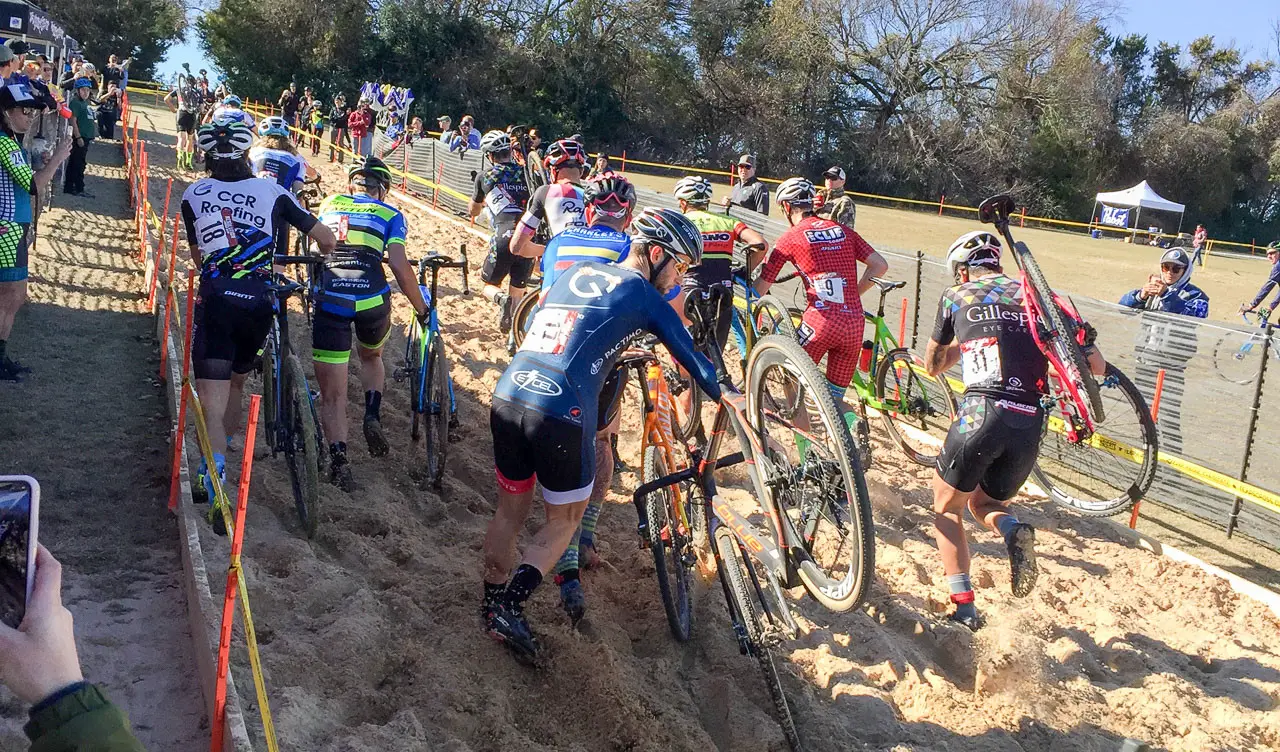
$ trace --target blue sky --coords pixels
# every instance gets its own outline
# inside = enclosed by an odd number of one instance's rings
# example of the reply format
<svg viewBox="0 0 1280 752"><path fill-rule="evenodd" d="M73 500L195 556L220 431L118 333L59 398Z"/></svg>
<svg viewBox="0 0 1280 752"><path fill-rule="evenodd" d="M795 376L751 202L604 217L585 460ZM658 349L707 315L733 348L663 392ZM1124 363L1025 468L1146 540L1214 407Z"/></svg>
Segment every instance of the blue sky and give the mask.
<svg viewBox="0 0 1280 752"><path fill-rule="evenodd" d="M1109 25L1116 32L1146 34L1152 48L1157 41L1175 42L1183 45L1204 34L1213 34L1221 44L1233 39L1239 47L1250 52L1249 58L1277 57L1276 44L1272 30L1273 21L1280 20L1280 2L1276 0L1122 0L1123 4ZM189 41L173 46L158 69L167 78L180 69L181 63L188 62L195 71L206 65L193 27L188 33Z"/></svg>

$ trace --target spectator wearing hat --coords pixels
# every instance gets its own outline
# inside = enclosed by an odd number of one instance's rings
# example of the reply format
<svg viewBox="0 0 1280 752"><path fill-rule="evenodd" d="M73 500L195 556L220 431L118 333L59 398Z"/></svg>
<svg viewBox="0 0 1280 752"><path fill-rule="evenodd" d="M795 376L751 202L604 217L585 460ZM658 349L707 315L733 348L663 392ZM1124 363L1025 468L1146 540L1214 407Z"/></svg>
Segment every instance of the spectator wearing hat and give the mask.
<svg viewBox="0 0 1280 752"><path fill-rule="evenodd" d="M767 216L769 212L769 192L767 187L756 175L756 160L754 156L749 154L743 154L737 162L737 172L740 182L734 186L731 195L722 200L722 205L726 207L737 205Z"/></svg>
<svg viewBox="0 0 1280 752"><path fill-rule="evenodd" d="M844 169L838 166L832 166L823 173L825 187L818 191L817 214L853 229L855 220L856 207L852 199L845 191L846 175Z"/></svg>
<svg viewBox="0 0 1280 752"><path fill-rule="evenodd" d="M11 45L7 43L0 46L0 78L5 83L12 83L17 82L13 79L21 72L21 64Z"/></svg>
<svg viewBox="0 0 1280 752"><path fill-rule="evenodd" d="M92 80L82 77L75 82L74 94L69 105L72 115L72 147L66 170L64 181L64 193L87 198L94 197L85 190L84 179L89 147L94 137L96 123L89 106L89 100L93 87Z"/></svg>
<svg viewBox="0 0 1280 752"><path fill-rule="evenodd" d="M439 141L447 146L451 143L454 133L452 126L452 119L448 114L437 117L437 124L440 131Z"/></svg>
<svg viewBox="0 0 1280 752"><path fill-rule="evenodd" d="M450 151L479 150L481 141L480 136L474 126L474 118L470 115L464 115L460 122L458 130L450 142Z"/></svg>

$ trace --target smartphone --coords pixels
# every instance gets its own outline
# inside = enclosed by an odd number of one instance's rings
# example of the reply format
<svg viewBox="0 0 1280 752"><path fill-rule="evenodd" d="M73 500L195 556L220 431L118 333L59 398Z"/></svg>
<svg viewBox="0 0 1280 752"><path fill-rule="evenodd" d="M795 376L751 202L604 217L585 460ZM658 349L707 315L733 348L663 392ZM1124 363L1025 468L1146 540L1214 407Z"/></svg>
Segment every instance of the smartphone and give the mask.
<svg viewBox="0 0 1280 752"><path fill-rule="evenodd" d="M34 583L37 543L40 488L37 480L29 476L0 476L0 621L16 629L22 622Z"/></svg>

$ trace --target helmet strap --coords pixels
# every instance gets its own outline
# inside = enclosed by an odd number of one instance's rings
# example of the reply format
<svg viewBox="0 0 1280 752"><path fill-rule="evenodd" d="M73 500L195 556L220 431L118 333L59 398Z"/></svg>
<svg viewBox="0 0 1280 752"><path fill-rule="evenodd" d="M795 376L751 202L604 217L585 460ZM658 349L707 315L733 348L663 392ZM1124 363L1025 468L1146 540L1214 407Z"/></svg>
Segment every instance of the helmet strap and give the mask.
<svg viewBox="0 0 1280 752"><path fill-rule="evenodd" d="M667 265L673 261L672 255L665 250L653 243L646 243L646 261L649 261L650 269L649 282L656 287L658 278L665 269ZM652 262L649 249L656 246L662 251L662 261L655 266Z"/></svg>

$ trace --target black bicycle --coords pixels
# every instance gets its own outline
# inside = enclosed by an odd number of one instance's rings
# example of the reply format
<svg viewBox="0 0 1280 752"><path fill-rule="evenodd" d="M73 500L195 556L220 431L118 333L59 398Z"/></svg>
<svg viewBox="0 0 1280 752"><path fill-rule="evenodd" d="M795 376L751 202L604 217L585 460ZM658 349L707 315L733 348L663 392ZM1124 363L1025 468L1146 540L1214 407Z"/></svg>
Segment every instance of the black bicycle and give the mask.
<svg viewBox="0 0 1280 752"><path fill-rule="evenodd" d="M299 202L306 211L312 214L322 199L321 185L321 178L318 174L314 179L304 180L304 188L298 191L297 196ZM313 264L297 264L294 270L295 276L309 293L313 286L314 281L312 277ZM300 258L308 257L310 249L308 236L304 233L297 232L294 242L294 257ZM312 322L312 305L310 293L298 297L308 324Z"/></svg>
<svg viewBox="0 0 1280 752"><path fill-rule="evenodd" d="M310 294L303 285L277 273L268 289L273 295L274 320L263 350L261 368L266 437L273 456L284 454L297 512L308 538L315 537L319 520L321 472L327 465L326 447L315 401L317 394L311 390L300 358L292 349L288 325L288 299L298 292L306 299ZM323 261L314 256L276 256L276 265L301 264L309 269Z"/></svg>
<svg viewBox="0 0 1280 752"><path fill-rule="evenodd" d="M417 317L410 323L403 364L394 371L395 380L409 382L411 417L411 437L416 445L425 435L424 442L427 478L437 490L442 482L450 430L457 426L456 405L451 376L437 313L437 296L438 276L441 269L460 269L462 278L462 294L469 294L467 257L465 244L460 247L460 262L439 254L428 255L417 263L418 284L429 307L425 321ZM431 276L429 288L425 279L429 269Z"/></svg>

